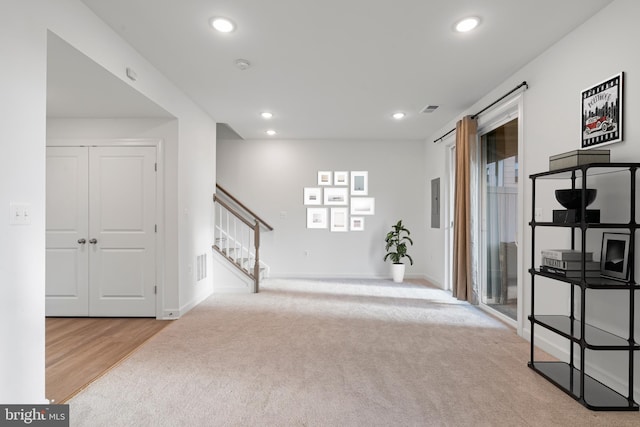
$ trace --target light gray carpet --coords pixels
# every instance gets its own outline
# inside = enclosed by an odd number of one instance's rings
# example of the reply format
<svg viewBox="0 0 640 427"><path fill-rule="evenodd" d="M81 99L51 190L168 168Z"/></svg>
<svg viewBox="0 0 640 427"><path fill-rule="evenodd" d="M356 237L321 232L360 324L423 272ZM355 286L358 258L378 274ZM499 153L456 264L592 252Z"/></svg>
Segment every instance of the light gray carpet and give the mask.
<svg viewBox="0 0 640 427"><path fill-rule="evenodd" d="M391 281L266 280L258 295L215 295L159 333L132 356L70 400L71 426L530 426L640 426L640 413L590 412L527 367L529 345L510 328L472 306L454 299L446 292L420 284L395 284Z"/></svg>

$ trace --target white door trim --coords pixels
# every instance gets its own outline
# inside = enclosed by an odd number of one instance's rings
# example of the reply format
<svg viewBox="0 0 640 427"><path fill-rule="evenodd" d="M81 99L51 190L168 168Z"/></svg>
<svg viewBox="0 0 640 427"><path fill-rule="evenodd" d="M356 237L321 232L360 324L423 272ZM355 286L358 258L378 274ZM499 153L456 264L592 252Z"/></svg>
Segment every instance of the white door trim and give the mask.
<svg viewBox="0 0 640 427"><path fill-rule="evenodd" d="M525 158L524 129L524 94L520 93L494 109L478 117L478 136L477 145L481 141L480 136L518 117L518 155L520 159ZM520 160L518 175L518 198L517 202L518 210L517 239L517 279L518 285L517 294L517 317L516 328L518 335L523 336L523 328L526 320L524 306L524 291L527 272L525 268L524 257L525 216L524 209L524 185L526 174L524 168L524 162ZM482 205L478 202L478 218L482 218ZM504 317L505 322L512 322L511 318ZM481 166L478 161L478 174ZM480 278L484 272L479 271ZM479 267L484 268L481 261Z"/></svg>
<svg viewBox="0 0 640 427"><path fill-rule="evenodd" d="M165 318L163 314L165 302L164 294L165 288L165 272L164 268L165 246L165 214L164 191L165 171L164 164L165 160L164 147L164 141L159 138L47 138L47 146L55 147L58 146L104 146L108 147L125 146L151 146L156 148L156 160L157 164L156 181L156 216L157 224L155 260L156 268L157 291L156 298L156 318L161 319Z"/></svg>
<svg viewBox="0 0 640 427"><path fill-rule="evenodd" d="M440 197L444 199L445 217L445 274L444 289L448 291L452 291L452 283L453 241L452 237L454 217L453 207L454 201L454 193L455 189L453 185L456 171L455 166L455 132L452 135L448 136L443 140L443 144L445 144L446 156L447 179L445 185L444 197Z"/></svg>

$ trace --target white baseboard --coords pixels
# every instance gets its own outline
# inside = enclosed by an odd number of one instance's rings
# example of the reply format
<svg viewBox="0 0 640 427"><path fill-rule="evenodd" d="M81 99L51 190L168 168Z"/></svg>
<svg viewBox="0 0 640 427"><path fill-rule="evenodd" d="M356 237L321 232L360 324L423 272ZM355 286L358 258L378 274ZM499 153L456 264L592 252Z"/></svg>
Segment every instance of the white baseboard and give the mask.
<svg viewBox="0 0 640 427"><path fill-rule="evenodd" d="M181 315L181 310L179 309L164 309L163 312L161 319L164 320L174 320L178 319Z"/></svg>
<svg viewBox="0 0 640 427"><path fill-rule="evenodd" d="M591 363L585 359L585 370L590 376L606 385L610 388L624 395L628 393L628 387L627 380L611 372L604 370L600 367ZM540 335L535 335L535 347L549 354L560 361L568 362L570 357L568 344L563 347L555 343ZM530 323L527 323L527 327L523 327L523 338L530 342ZM634 396L640 396L640 385L636 386L634 383ZM573 363L578 367L580 363L579 353L577 353ZM638 361L636 360L636 366Z"/></svg>
<svg viewBox="0 0 640 427"><path fill-rule="evenodd" d="M186 313L209 297L212 293L206 293L198 297L186 304L182 306L181 307L179 311L179 316L186 314Z"/></svg>
<svg viewBox="0 0 640 427"><path fill-rule="evenodd" d="M319 279L317 280L326 279L330 280L351 279L374 280L392 280L391 275L367 274L350 274L334 275L323 273L280 273L269 276L273 279ZM426 280L438 287L442 287L440 283L423 274L409 274L405 275L405 279L415 279Z"/></svg>

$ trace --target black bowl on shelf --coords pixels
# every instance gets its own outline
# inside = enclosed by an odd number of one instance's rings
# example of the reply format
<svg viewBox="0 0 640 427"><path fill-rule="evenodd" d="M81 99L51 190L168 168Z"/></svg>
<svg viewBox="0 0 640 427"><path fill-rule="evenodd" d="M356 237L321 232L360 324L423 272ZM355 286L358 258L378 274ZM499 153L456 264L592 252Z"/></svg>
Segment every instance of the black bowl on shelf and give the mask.
<svg viewBox="0 0 640 427"><path fill-rule="evenodd" d="M561 205L567 209L580 209L582 200L582 189L561 189L555 191L555 195L557 200ZM597 189L586 189L586 199L585 208L589 205L596 199Z"/></svg>

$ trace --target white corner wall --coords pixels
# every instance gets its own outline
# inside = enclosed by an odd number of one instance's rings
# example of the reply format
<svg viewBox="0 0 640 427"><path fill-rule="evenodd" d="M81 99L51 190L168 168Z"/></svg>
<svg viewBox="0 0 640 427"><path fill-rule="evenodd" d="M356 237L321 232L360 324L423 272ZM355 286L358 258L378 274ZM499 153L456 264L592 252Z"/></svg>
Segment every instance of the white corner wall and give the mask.
<svg viewBox="0 0 640 427"><path fill-rule="evenodd" d="M401 219L410 230L415 245L408 249L414 261L414 266L407 265L407 277L425 277L424 259L434 255L426 250L432 245L423 237L431 222L425 207L429 189L423 164L424 148L423 142L367 141L253 140L249 141L219 141L217 157L218 182L276 229L262 236L261 260L271 267L271 277L389 277L390 261L384 262L384 239L391 226ZM375 197L375 216L365 216L365 231L332 232L328 229L306 229L306 207L303 203L303 187L317 187L317 173L324 170L333 171L368 171L369 197Z"/></svg>
<svg viewBox="0 0 640 427"><path fill-rule="evenodd" d="M178 269L177 276L179 291L176 299L177 309L185 311L212 292L212 279L196 282L191 268L196 256L210 250L213 219L211 196L215 187L215 166L216 128L214 120L203 112L78 0L63 0L52 2L48 0L4 0L0 5L0 57L6 59L0 69L0 105L2 153L0 157L0 210L5 212L5 220L0 222L0 340L3 344L0 354L0 403L45 403L44 322L45 233L45 171L47 30L51 31L123 80L126 67L135 68L140 78L131 85L178 119L177 179L166 187L175 186L178 199L176 208ZM10 202L27 203L31 208L31 225L11 226L7 221Z"/></svg>
<svg viewBox="0 0 640 427"><path fill-rule="evenodd" d="M634 53L640 36L640 28L635 21L640 14L640 3L633 0L616 0L584 24L572 32L468 109L466 114L473 114L524 81L528 82L529 88L524 94L522 125L524 133L524 153L520 153L520 175L524 182L524 212L520 213L525 224L523 269L524 287L524 312L520 318L526 319L530 310L530 277L527 271L531 258L531 232L528 223L531 219L531 181L528 175L548 170L548 156L580 148L580 95L581 91L620 72L625 71L624 108L624 141L601 148L611 149L611 161L640 162L640 127L635 119L640 108L640 57ZM590 322L613 331L626 331L624 311L625 298L601 293L587 303ZM626 392L626 362L609 352L590 352L587 361L592 374L622 392ZM567 289L555 283L536 287L536 313L561 314L569 308L569 294ZM620 209L628 209L624 204L625 196L617 185L602 180L601 192L592 207L602 209L602 215L614 219ZM426 170L436 171L445 180L446 143L432 144L434 140L455 126L455 119L448 125L430 137L426 144ZM568 356L567 342L536 328L536 344L565 361ZM542 233L536 237L536 249L569 245L569 233ZM560 208L552 196L545 198L539 195L545 193L538 187L537 197L546 219L551 221L551 210ZM443 276L444 263L432 267L428 274L438 277ZM444 235L433 235L433 245L444 249ZM635 317L636 342L640 339L640 313L636 310ZM640 373L636 368L634 385L636 396L640 389ZM589 245L599 259L599 242L590 241ZM523 336L529 337L529 323L524 320ZM557 187L546 186L549 195L554 188L562 188L562 183ZM640 356L636 351L635 364L640 367ZM636 301L636 307L640 307L640 296ZM640 266L636 259L636 272Z"/></svg>

